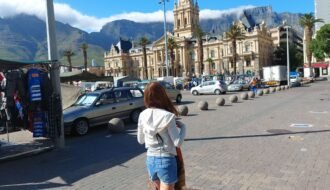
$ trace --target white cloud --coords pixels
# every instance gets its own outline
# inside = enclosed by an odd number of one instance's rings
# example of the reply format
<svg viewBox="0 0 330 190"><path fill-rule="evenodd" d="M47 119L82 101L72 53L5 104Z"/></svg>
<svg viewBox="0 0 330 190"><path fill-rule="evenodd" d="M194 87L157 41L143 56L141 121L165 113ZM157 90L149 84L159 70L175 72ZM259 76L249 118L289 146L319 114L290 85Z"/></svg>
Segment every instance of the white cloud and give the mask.
<svg viewBox="0 0 330 190"><path fill-rule="evenodd" d="M200 11L200 19L214 19L224 16L222 15L233 14L237 14L237 16L238 16L242 13L244 9L248 9L253 8L256 6L248 5L246 6L242 6L235 8L224 10L215 10L205 9Z"/></svg>
<svg viewBox="0 0 330 190"><path fill-rule="evenodd" d="M163 11L159 10L154 12L149 13L135 12L124 13L115 15L109 17L99 18L92 16L86 15L78 11L71 7L67 4L59 3L54 3L55 14L56 20L66 23L89 32L98 31L107 23L116 20L124 19L131 20L137 22L141 22L145 23L150 22L163 22ZM10 17L19 14L25 14L34 15L44 20L45 19L46 5L46 0L0 0L0 17ZM236 13L241 13L243 9L254 7L252 6L244 6L236 8L227 10L211 10L207 9L200 12L200 19L206 19L210 18L213 19L218 18L225 14ZM168 22L173 22L173 12L168 10L166 14Z"/></svg>

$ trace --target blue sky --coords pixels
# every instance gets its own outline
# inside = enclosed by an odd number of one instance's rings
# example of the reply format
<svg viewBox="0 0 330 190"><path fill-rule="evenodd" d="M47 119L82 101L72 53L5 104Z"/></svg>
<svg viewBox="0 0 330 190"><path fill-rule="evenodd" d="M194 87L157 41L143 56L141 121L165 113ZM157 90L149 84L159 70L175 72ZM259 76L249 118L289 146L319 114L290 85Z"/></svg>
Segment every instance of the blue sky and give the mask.
<svg viewBox="0 0 330 190"><path fill-rule="evenodd" d="M158 4L159 0L97 0L93 1L87 0L54 0L54 2L70 4L69 5L73 8L78 10L85 14L92 15L98 17L107 17L116 14L135 11L142 12L152 12L161 9L161 6ZM264 6L271 5L274 11L281 12L288 12L301 13L314 12L314 0L198 0L201 9L214 9L221 10L233 8L245 5ZM175 0L170 0L168 5L168 10L172 9Z"/></svg>
<svg viewBox="0 0 330 190"><path fill-rule="evenodd" d="M163 17L162 6L158 4L159 0L74 0L54 0L55 16L56 20L62 22L89 32L99 31L106 23L116 20L125 19L143 23L154 22L163 22ZM241 14L244 9L260 6L272 6L274 11L279 12L306 13L313 12L314 8L314 0L199 0L200 12L200 19L216 19L228 13ZM23 14L34 15L44 20L45 18L46 0L0 0L0 18L10 17L19 14ZM167 19L169 22L173 22L173 12L174 0L170 0L167 5Z"/></svg>

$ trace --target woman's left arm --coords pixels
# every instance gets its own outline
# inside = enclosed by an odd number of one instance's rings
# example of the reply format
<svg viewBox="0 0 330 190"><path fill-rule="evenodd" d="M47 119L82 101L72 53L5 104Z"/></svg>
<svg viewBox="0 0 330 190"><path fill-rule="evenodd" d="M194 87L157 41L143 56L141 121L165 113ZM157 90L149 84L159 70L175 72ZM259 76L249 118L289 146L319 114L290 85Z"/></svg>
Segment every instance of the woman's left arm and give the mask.
<svg viewBox="0 0 330 190"><path fill-rule="evenodd" d="M168 129L169 135L171 138L173 142L176 147L181 147L182 144L184 140L186 133L186 127L183 123L179 121L175 121L175 118L173 118ZM180 130L177 129L179 128ZM177 126L178 124L178 128Z"/></svg>

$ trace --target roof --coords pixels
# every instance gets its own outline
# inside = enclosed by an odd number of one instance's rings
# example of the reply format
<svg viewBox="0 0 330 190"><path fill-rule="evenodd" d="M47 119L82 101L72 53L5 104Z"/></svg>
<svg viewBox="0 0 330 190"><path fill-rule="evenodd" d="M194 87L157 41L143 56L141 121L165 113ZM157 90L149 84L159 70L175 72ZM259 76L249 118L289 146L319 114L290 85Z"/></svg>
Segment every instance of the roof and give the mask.
<svg viewBox="0 0 330 190"><path fill-rule="evenodd" d="M78 80L83 81L93 82L100 81L108 81L113 82L113 78L112 76L106 77L100 77L92 73L85 71L71 71L73 72L68 72L62 73L60 74L61 82L78 81Z"/></svg>
<svg viewBox="0 0 330 190"><path fill-rule="evenodd" d="M116 45L114 45L115 48L118 53L121 51L124 53L129 53L129 51L132 47L132 43L128 40L124 40L120 38L120 39Z"/></svg>
<svg viewBox="0 0 330 190"><path fill-rule="evenodd" d="M88 92L88 94L100 94L111 91L124 90L139 89L135 87L111 87L109 88L102 89L100 90L96 90L92 92Z"/></svg>
<svg viewBox="0 0 330 190"><path fill-rule="evenodd" d="M0 59L0 70L16 69L19 68L31 65L45 65L47 66L51 64L56 61L22 61L6 60Z"/></svg>

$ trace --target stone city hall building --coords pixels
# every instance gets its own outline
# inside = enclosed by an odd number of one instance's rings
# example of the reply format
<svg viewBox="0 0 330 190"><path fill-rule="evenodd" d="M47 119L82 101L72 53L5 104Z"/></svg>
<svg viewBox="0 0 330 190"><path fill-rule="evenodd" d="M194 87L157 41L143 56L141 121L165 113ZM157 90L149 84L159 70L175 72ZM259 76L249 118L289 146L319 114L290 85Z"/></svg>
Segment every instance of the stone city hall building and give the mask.
<svg viewBox="0 0 330 190"><path fill-rule="evenodd" d="M203 46L204 60L202 64L198 60L199 53L197 41L194 37L194 32L199 24L199 7L197 3L192 0L178 0L174 7L174 29L173 33L168 33L168 38L173 38L176 42L178 46L174 51L174 67L170 66L171 61L169 55L169 75L180 77L187 77L214 74L230 74L233 72L234 64L236 64L238 73L251 73L260 76L263 66L270 65L272 61L273 44L270 32L266 27L265 23L255 24L250 23L249 19L245 17L236 23L239 25L245 34L246 38L242 40L237 40L237 63L233 63L232 58L232 43L224 34L219 36L205 35L203 38ZM121 39L116 45L112 45L110 51L105 53L104 57L105 61L105 73L114 77L127 75L143 79L147 79L144 71L144 59L142 47L133 47L131 42ZM147 46L147 51L148 79L153 79L159 77L166 76L165 53L165 38L164 36Z"/></svg>

